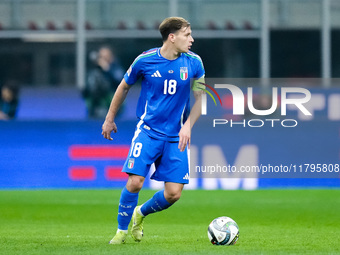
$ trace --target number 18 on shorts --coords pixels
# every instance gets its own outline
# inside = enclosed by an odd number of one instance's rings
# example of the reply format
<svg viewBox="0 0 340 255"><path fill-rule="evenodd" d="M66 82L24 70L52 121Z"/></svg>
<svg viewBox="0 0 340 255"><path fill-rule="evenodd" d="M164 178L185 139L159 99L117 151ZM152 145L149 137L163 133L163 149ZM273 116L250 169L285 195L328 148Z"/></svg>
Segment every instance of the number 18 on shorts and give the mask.
<svg viewBox="0 0 340 255"><path fill-rule="evenodd" d="M129 154L123 168L123 172L134 174L146 177L152 164L154 163L156 170L150 178L159 181L180 183L187 184L189 179L189 170L187 148L182 153L178 148L178 142L160 140L151 137L143 131L141 131L136 138L133 139Z"/></svg>

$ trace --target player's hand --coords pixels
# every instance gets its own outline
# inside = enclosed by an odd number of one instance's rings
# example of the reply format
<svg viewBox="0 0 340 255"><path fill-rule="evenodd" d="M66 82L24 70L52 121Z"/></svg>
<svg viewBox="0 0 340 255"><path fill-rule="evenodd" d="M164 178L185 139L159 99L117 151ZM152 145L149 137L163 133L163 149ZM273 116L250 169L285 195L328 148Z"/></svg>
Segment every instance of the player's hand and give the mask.
<svg viewBox="0 0 340 255"><path fill-rule="evenodd" d="M182 127L179 133L179 143L178 147L182 153L184 151L187 145L188 145L189 150L190 148L191 136L191 132L190 125L186 122Z"/></svg>
<svg viewBox="0 0 340 255"><path fill-rule="evenodd" d="M106 120L105 121L102 126L102 133L103 137L109 140L113 140L113 137L112 139L111 135L112 130L115 134L117 131L117 127L115 123L116 122L110 122Z"/></svg>

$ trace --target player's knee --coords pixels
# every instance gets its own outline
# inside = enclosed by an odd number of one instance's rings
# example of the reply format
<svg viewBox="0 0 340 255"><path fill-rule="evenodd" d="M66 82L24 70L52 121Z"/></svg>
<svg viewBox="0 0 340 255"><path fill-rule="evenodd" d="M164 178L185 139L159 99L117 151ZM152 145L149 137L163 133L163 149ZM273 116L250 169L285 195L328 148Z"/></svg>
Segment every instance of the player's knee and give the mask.
<svg viewBox="0 0 340 255"><path fill-rule="evenodd" d="M133 193L139 192L141 189L143 185L144 181L144 177L135 175L130 175L126 186L129 191Z"/></svg>
<svg viewBox="0 0 340 255"><path fill-rule="evenodd" d="M169 191L171 192L166 192L165 195L165 199L170 203L174 203L180 199L181 195L181 191Z"/></svg>

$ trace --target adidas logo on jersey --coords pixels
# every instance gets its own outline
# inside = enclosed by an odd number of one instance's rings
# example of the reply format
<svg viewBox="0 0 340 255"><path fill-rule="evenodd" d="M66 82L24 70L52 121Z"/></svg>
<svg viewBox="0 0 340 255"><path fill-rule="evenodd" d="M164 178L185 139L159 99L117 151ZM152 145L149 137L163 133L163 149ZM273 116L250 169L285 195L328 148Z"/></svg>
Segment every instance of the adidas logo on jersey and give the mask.
<svg viewBox="0 0 340 255"><path fill-rule="evenodd" d="M158 70L153 74L152 73L151 77L162 77L159 71Z"/></svg>
<svg viewBox="0 0 340 255"><path fill-rule="evenodd" d="M189 174L187 172L186 174L183 178L183 179L188 180L189 180Z"/></svg>

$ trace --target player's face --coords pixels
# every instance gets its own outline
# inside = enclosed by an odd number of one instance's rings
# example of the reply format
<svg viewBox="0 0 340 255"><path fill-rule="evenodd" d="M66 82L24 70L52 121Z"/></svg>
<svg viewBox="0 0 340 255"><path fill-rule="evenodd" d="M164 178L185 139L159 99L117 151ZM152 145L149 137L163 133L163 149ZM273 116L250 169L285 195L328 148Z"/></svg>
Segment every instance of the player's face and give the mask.
<svg viewBox="0 0 340 255"><path fill-rule="evenodd" d="M190 49L194 41L192 34L192 33L190 25L189 27L184 27L175 33L175 39L174 44L178 51L182 53L183 52L188 52Z"/></svg>
<svg viewBox="0 0 340 255"><path fill-rule="evenodd" d="M112 53L109 49L105 48L104 48L100 49L100 50L98 54L98 58L101 59L102 59L110 63L113 61L113 57Z"/></svg>

